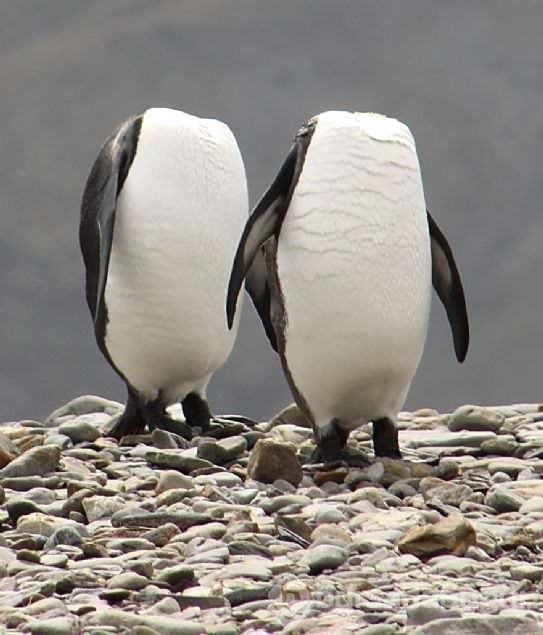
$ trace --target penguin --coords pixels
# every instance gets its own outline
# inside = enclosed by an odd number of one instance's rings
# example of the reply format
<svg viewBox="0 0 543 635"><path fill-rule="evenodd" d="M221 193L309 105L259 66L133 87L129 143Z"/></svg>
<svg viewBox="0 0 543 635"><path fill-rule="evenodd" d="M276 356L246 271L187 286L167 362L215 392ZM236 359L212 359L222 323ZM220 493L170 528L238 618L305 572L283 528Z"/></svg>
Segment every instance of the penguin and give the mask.
<svg viewBox="0 0 543 635"><path fill-rule="evenodd" d="M316 448L310 461L327 463L342 460L352 465L365 462L348 451L346 444L350 431L371 421L374 455L401 458L396 421L421 358L427 333L432 284L443 304L451 326L456 357L462 363L468 350L469 332L466 304L461 279L449 244L426 207L415 142L408 126L395 119L376 113L328 111L311 118L297 133L292 147L276 177L250 215L239 242L230 277L226 308L228 325L233 323L238 295L244 281L272 346L279 355L285 375L298 407L312 423Z"/></svg>
<svg viewBox="0 0 543 635"><path fill-rule="evenodd" d="M86 297L92 318L98 347L109 363L126 384L128 395L125 411L108 433L116 438L158 427L190 438L196 426L205 432L209 427L211 415L206 398L206 388L212 375L226 360L232 348L238 325L238 316L228 328L224 312L228 278L238 242L249 213L247 183L243 161L234 135L226 124L168 108L151 108L124 121L105 142L92 167L82 198L79 237L86 274ZM173 420L165 409L179 401L186 421Z"/></svg>

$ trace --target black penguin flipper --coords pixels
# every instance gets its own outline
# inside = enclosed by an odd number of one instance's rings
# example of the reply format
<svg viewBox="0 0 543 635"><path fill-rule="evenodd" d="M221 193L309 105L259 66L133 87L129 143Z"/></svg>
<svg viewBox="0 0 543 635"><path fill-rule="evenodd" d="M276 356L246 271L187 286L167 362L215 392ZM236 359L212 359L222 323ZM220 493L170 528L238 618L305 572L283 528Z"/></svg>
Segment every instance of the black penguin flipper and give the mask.
<svg viewBox="0 0 543 635"><path fill-rule="evenodd" d="M238 297L242 284L259 253L258 259L248 279L247 289L262 320L272 346L277 350L277 345L270 315L270 288L267 278L267 270L261 249L264 243L273 235L277 238L294 189L301 173L306 152L316 124L311 120L300 129L296 135L294 143L275 179L252 212L245 226L235 257L228 287L226 307L228 326L232 327Z"/></svg>
<svg viewBox="0 0 543 635"><path fill-rule="evenodd" d="M242 284L258 253L263 244L273 235L279 234L281 224L289 204L292 187L298 161L298 144L294 144L276 178L254 209L249 218L244 229L235 257L229 282L226 307L228 326L232 327L237 304L237 300ZM261 310L265 313L265 306L260 300L262 293L266 286L266 282L259 279L262 274L266 275L262 263L254 266L248 290L259 313L262 317Z"/></svg>
<svg viewBox="0 0 543 635"><path fill-rule="evenodd" d="M278 353L277 337L271 319L271 289L266 262L266 256L263 248L259 248L246 275L245 287L261 320L270 343L273 349Z"/></svg>
<svg viewBox="0 0 543 635"><path fill-rule="evenodd" d="M431 241L432 273L432 283L446 311L451 328L456 356L459 362L464 361L469 346L469 327L465 297L460 275L454 259L452 251L444 235L428 211L427 215Z"/></svg>
<svg viewBox="0 0 543 635"><path fill-rule="evenodd" d="M86 297L96 328L100 319L101 309L107 278L110 257L117 200L135 155L143 115L138 115L127 120L109 137L101 149L90 172L83 195L79 233L80 244L86 269Z"/></svg>

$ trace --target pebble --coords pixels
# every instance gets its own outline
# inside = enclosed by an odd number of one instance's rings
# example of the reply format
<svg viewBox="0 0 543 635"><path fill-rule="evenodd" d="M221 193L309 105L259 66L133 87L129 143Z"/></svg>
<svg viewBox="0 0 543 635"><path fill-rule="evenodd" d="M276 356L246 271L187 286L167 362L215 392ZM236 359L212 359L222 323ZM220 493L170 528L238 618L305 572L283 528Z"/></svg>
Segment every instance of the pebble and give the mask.
<svg viewBox="0 0 543 635"><path fill-rule="evenodd" d="M505 419L504 415L498 412L483 407L470 405L464 405L456 409L451 415L448 422L448 429L452 432L457 432L462 430L477 431L490 431L498 433Z"/></svg>
<svg viewBox="0 0 543 635"><path fill-rule="evenodd" d="M539 545L543 537L543 420L539 404L515 404L490 408L467 406L445 416L429 409L399 415L400 439L404 460L376 459L360 470L340 465L302 468L298 456L308 456L312 449L310 425L299 427L300 413L292 408L271 424L214 423L209 434L187 441L160 430L119 442L101 435L123 405L85 396L59 409L46 422L18 421L0 429L19 452L6 466L52 452L51 464L2 476L0 495L0 624L15 632L107 634L208 633L346 633L374 635L469 632L526 633L542 631L541 599L543 559ZM287 450L295 478L288 477L282 461L260 465L264 478L248 460L259 444ZM371 424L351 433L351 443L364 452L371 449Z"/></svg>
<svg viewBox="0 0 543 635"><path fill-rule="evenodd" d="M308 566L310 575L317 575L323 571L329 569L335 569L339 566L345 563L348 555L346 549L332 545L326 544L322 544L311 548L304 559L305 564Z"/></svg>
<svg viewBox="0 0 543 635"><path fill-rule="evenodd" d="M268 439L260 439L255 445L250 454L247 469L247 473L250 478L266 483L273 483L279 476L296 487L301 481L303 476L303 471L292 446L284 443L278 443Z"/></svg>
<svg viewBox="0 0 543 635"><path fill-rule="evenodd" d="M28 450L21 455L15 458L3 468L0 471L0 477L14 477L43 476L51 472L55 471L59 463L61 455L61 451L59 447L55 445L44 445L35 447Z"/></svg>
<svg viewBox="0 0 543 635"><path fill-rule="evenodd" d="M486 495L484 501L486 505L495 509L499 514L514 511L518 511L523 503L522 497L515 494L500 486L493 486Z"/></svg>

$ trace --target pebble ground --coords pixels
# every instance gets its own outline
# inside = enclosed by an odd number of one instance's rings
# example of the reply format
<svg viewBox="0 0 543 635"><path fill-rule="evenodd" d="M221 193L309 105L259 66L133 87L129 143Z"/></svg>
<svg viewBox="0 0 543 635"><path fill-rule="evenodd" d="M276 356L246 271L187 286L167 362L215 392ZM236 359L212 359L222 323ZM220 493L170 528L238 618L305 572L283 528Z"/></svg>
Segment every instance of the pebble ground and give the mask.
<svg viewBox="0 0 543 635"><path fill-rule="evenodd" d="M311 454L311 431L281 417L270 423L214 425L210 436L186 440L162 431L117 441L102 435L122 405L95 396L79 397L51 414L44 422L22 421L0 424L0 502L0 633L31 633L39 635L103 635L117 633L143 635L307 633L381 635L451 635L461 633L519 635L543 633L543 407L539 404L518 404L495 407L463 406L448 415L427 409L399 416L402 461L375 460L371 453L371 428L365 425L350 436L353 448L369 455L367 468L307 466L297 487L280 468L272 484L247 478L249 452L261 437L292 445L302 460ZM398 542L413 527L435 523L456 513L475 529L475 539L462 556L452 550L423 558L399 551Z"/></svg>

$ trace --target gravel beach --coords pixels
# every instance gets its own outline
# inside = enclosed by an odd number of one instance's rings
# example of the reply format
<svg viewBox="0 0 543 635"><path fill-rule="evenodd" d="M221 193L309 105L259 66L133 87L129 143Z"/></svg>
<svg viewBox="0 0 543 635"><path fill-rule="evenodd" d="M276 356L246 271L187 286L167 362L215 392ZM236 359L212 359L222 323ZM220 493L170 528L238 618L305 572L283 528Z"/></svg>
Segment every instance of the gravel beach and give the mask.
<svg viewBox="0 0 543 635"><path fill-rule="evenodd" d="M0 632L51 635L131 633L145 635L306 633L384 635L449 635L461 633L519 635L543 633L543 405L519 404L488 407L465 405L446 415L431 409L400 413L399 423L403 460L374 459L371 449L371 426L364 426L351 434L350 446L368 456L367 468L305 464L313 448L310 429L293 406L266 423L217 418L208 434L188 441L164 430L114 441L106 432L123 405L94 396L81 396L52 413L44 422L27 420L0 424Z"/></svg>

